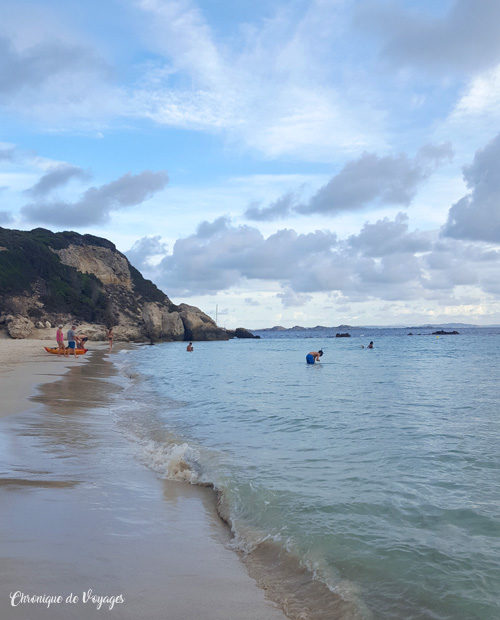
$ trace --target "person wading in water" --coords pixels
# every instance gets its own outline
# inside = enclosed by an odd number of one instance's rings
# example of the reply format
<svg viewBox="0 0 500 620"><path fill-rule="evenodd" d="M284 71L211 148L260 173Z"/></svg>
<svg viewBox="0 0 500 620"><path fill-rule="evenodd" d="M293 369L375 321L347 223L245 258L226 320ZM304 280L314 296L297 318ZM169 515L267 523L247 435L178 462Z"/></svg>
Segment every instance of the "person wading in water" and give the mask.
<svg viewBox="0 0 500 620"><path fill-rule="evenodd" d="M323 352L321 349L317 352L309 352L306 356L306 360L307 364L313 364L316 362L320 362L320 358L323 354Z"/></svg>

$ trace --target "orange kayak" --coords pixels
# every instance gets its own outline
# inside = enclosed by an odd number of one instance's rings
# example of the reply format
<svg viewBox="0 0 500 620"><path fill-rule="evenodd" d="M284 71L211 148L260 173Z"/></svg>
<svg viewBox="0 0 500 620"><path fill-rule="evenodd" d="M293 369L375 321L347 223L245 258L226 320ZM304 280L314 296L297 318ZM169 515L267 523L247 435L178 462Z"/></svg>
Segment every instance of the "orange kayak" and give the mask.
<svg viewBox="0 0 500 620"><path fill-rule="evenodd" d="M60 350L59 348L55 347L49 348L51 347L44 347L47 352L53 354L63 354ZM76 348L75 351L76 355L82 355L84 354L89 350L85 349L80 349ZM70 349L66 349L69 355L73 355L73 352L70 351Z"/></svg>

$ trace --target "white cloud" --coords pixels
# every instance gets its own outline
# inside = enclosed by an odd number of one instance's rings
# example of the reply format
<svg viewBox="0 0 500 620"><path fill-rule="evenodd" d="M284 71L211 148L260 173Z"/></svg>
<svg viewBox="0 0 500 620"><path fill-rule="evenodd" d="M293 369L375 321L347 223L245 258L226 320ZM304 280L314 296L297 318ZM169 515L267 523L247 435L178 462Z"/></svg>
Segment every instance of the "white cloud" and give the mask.
<svg viewBox="0 0 500 620"><path fill-rule="evenodd" d="M86 226L108 221L111 212L128 207L140 204L165 187L168 181L166 172L157 172L145 171L136 175L126 174L114 181L100 186L88 188L78 201L71 203L62 201L44 202L36 202L24 206L21 211L24 217L31 222L37 222L59 226Z"/></svg>
<svg viewBox="0 0 500 620"><path fill-rule="evenodd" d="M14 18L3 22L0 27L0 107L9 113L42 122L45 130L51 130L77 126L88 127L103 123L105 119L124 113L126 100L118 89L111 85L111 70L103 56L90 44L78 40L74 33L68 34L63 27L58 31L53 23L48 29L40 23L37 31L30 20L35 19L26 6L21 10L18 6Z"/></svg>
<svg viewBox="0 0 500 620"><path fill-rule="evenodd" d="M282 218L295 212L305 214L319 213L335 215L340 212L358 210L374 204L409 206L421 185L444 160L451 159L453 153L450 143L439 145L424 145L413 159L404 154L393 156L379 156L373 153L363 153L359 158L347 162L337 174L331 178L327 184L322 187L304 204L300 204L297 193L289 192L282 196L267 207L253 205L244 213L248 219L264 221Z"/></svg>
<svg viewBox="0 0 500 620"><path fill-rule="evenodd" d="M455 110L452 117L479 115L487 113L498 113L498 108L500 100L500 65L493 69L474 77L464 93L455 106Z"/></svg>
<svg viewBox="0 0 500 620"><path fill-rule="evenodd" d="M72 179L77 179L84 180L88 177L88 173L75 166L67 165L59 165L48 170L37 182L37 183L27 190L26 193L36 198L44 196L50 193L55 189L64 185Z"/></svg>
<svg viewBox="0 0 500 620"><path fill-rule="evenodd" d="M163 242L160 235L144 237L135 242L133 246L127 251L125 253L131 264L141 271L151 268L151 260L159 256L163 257L167 252L168 248L167 244Z"/></svg>
<svg viewBox="0 0 500 620"><path fill-rule="evenodd" d="M132 95L131 110L165 125L196 129L224 130L229 137L270 157L279 157L285 154L329 161L335 159L337 149L356 153L364 148L383 145L380 131L383 115L356 93L351 83L349 88L336 87L326 78L330 71L332 38L340 8L322 3L312 3L299 19L295 13L284 10L253 27L241 28L238 37L224 43L217 39L198 7L188 0L165 2L158 0L142 0L135 3L150 19L149 45L164 56L163 66L159 63L145 79L143 86Z"/></svg>
<svg viewBox="0 0 500 620"><path fill-rule="evenodd" d="M340 241L331 231L319 231L309 234L298 234L295 230L283 229L265 238L256 228L232 225L228 218L202 223L196 233L176 242L172 253L162 260L155 272L155 279L173 296L204 295L227 291L251 282L266 282L282 289L277 295L285 307L308 304L313 293L336 293L346 301L387 300L397 302L406 300L450 298L457 288L468 286L491 291L492 274L500 265L500 252L481 250L480 246L460 241L439 239L436 234L408 231L408 217L399 213L393 221L386 219L365 225L359 234Z"/></svg>
<svg viewBox="0 0 500 620"><path fill-rule="evenodd" d="M402 213L398 213L393 221L386 218L378 221L374 224L366 222L359 234L350 236L348 240L350 245L353 249L362 251L365 255L375 257L380 257L392 254L403 253L407 252L412 253L424 252L430 250L432 245L431 235L417 232L408 233L408 225L409 219L407 215Z"/></svg>
<svg viewBox="0 0 500 620"><path fill-rule="evenodd" d="M377 33L382 39L382 56L393 65L414 68L433 73L446 73L450 71L467 72L477 72L497 64L500 60L500 40L498 36L498 24L500 20L500 4L494 0L454 0L445 15L426 14L418 7L406 8L403 3L385 0L374 0L368 3L360 3L356 20L369 31Z"/></svg>
<svg viewBox="0 0 500 620"><path fill-rule="evenodd" d="M462 239L476 240L496 243L500 243L500 133L493 140L475 154L472 164L464 168L464 178L470 191L450 208L447 221L441 232L446 236Z"/></svg>
<svg viewBox="0 0 500 620"><path fill-rule="evenodd" d="M283 292L276 295L277 298L280 299L284 307L294 307L303 306L312 300L313 298L311 295L303 294L295 292L292 288L287 287Z"/></svg>

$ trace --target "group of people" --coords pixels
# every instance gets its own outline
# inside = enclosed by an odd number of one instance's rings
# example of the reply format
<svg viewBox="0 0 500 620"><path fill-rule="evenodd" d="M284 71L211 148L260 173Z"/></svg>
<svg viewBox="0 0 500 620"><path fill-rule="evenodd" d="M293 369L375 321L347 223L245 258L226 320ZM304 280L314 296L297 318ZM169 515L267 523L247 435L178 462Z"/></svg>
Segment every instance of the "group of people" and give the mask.
<svg viewBox="0 0 500 620"><path fill-rule="evenodd" d="M56 334L56 340L60 354L66 355L73 354L76 358L76 349L81 349L85 348L85 344L88 340L88 337L83 333L76 334L76 326L74 325L67 331L66 338L68 345L66 348L63 341L65 340L62 325L59 325Z"/></svg>
<svg viewBox="0 0 500 620"><path fill-rule="evenodd" d="M320 358L323 356L323 352L321 349L317 352L313 351L314 352L309 352L306 356L306 363L309 364L313 364L316 362L320 362ZM369 341L371 342L367 346L368 349L373 349L374 345L373 341ZM362 348L365 348L364 345L361 345Z"/></svg>
<svg viewBox="0 0 500 620"><path fill-rule="evenodd" d="M76 353L77 349L84 349L88 339L85 333L76 333L76 326L74 325L67 331L66 338L68 343L67 348L64 343L65 339L62 325L59 325L56 334L56 339L58 350L58 354L65 355L74 355L76 359ZM111 351L113 344L113 326L107 330L107 335L106 335L109 345L109 350Z"/></svg>

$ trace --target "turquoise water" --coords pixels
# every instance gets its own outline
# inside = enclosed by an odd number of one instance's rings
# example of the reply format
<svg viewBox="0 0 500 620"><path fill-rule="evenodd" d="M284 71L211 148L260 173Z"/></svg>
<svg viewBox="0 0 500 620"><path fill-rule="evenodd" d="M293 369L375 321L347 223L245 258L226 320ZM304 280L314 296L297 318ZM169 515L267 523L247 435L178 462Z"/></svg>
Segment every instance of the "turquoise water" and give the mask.
<svg viewBox="0 0 500 620"><path fill-rule="evenodd" d="M147 380L135 381L132 394L141 407L123 409L121 421L141 447L143 457L162 474L196 482L211 481L224 492L224 502L235 532L235 543L249 552L265 540L286 549L334 592L351 602L358 618L444 618L491 619L500 617L500 536L499 379L500 331L471 330L459 336L417 336L410 338L398 332L346 339L276 338L195 344L195 352L186 354L185 343L169 343L137 349L122 356L128 373L132 368ZM321 364L306 366L305 353L322 347L326 351ZM374 350L360 348L373 338Z"/></svg>

